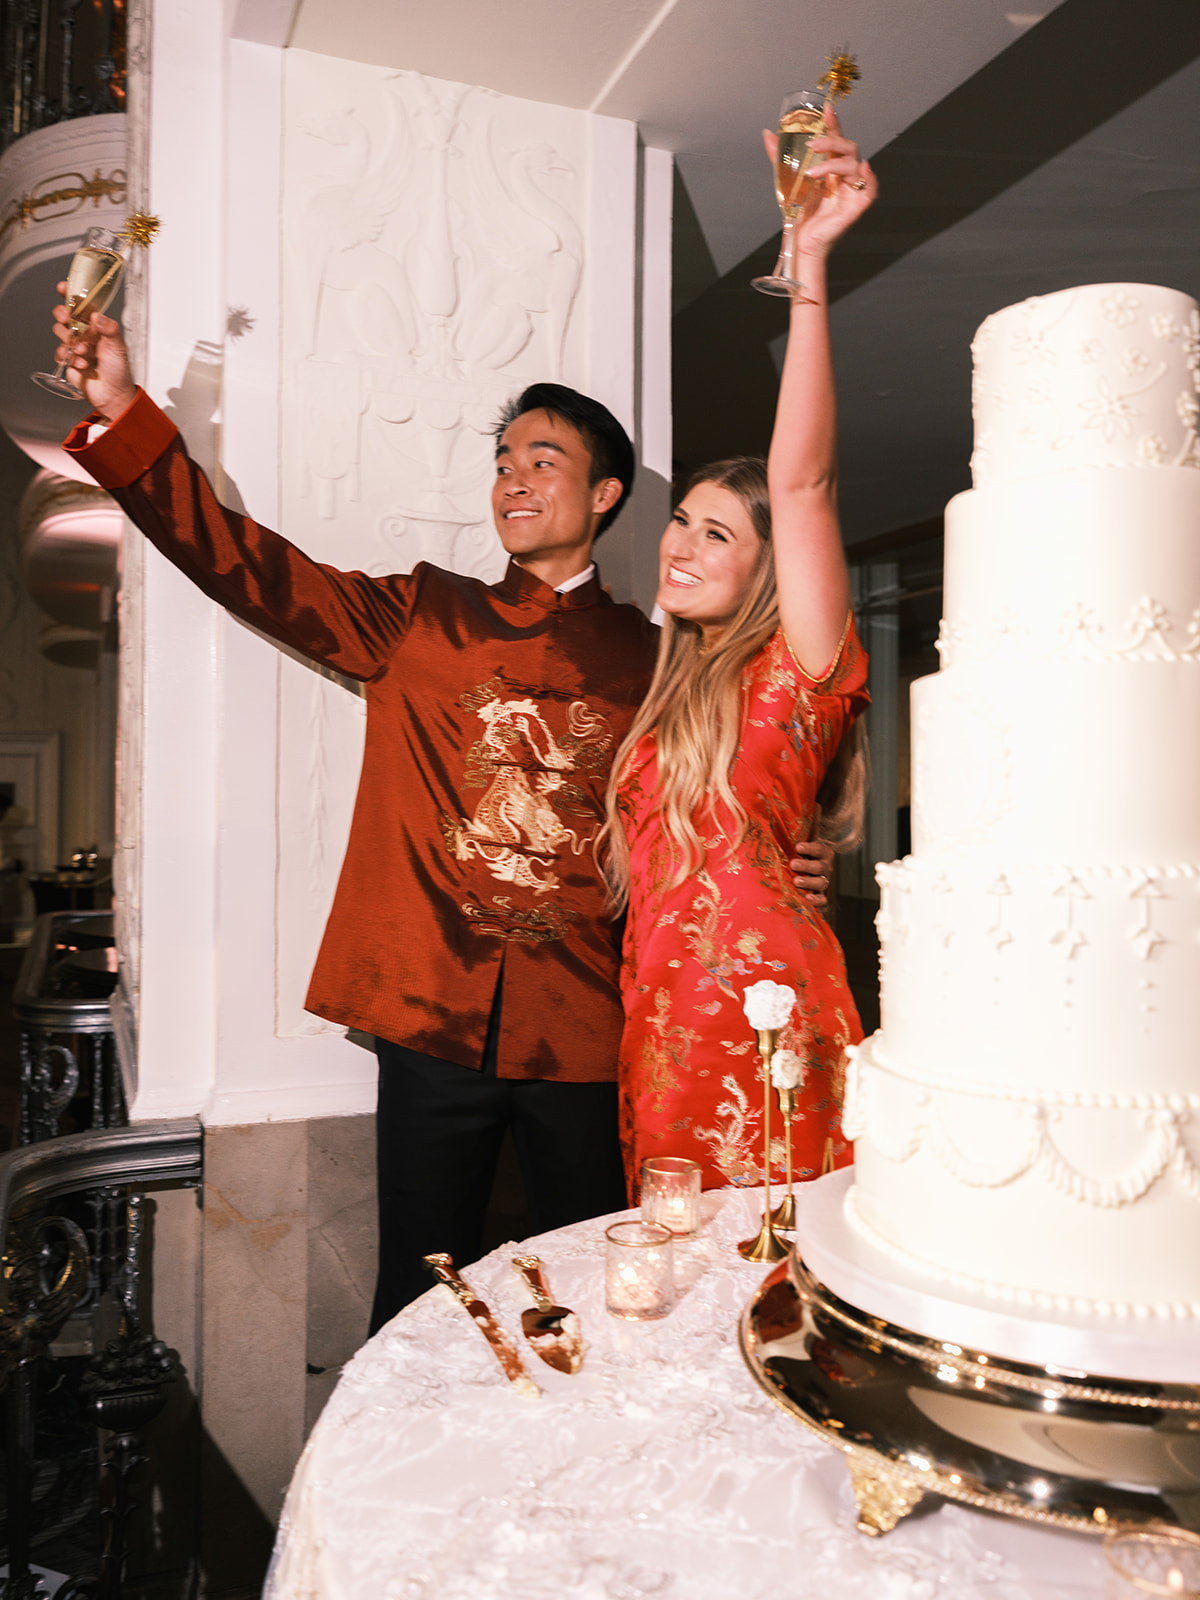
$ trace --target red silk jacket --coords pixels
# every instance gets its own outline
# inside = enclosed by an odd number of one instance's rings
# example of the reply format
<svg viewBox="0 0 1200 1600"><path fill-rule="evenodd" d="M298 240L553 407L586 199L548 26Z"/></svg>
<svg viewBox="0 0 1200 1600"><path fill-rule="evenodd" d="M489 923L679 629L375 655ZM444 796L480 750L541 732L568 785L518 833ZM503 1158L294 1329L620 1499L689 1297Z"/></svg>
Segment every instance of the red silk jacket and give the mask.
<svg viewBox="0 0 1200 1600"><path fill-rule="evenodd" d="M276 640L367 686L366 746L349 843L305 1005L316 1015L478 1069L497 981L503 984L498 1070L501 1077L594 1081L615 1080L621 1025L618 940L593 854L611 761L649 684L658 633L633 605L614 605L595 578L562 596L512 562L500 583L489 586L421 562L411 574L375 578L317 563L278 534L222 506L169 419L141 392L126 414L89 445L90 416L64 444L159 549L208 596Z"/></svg>

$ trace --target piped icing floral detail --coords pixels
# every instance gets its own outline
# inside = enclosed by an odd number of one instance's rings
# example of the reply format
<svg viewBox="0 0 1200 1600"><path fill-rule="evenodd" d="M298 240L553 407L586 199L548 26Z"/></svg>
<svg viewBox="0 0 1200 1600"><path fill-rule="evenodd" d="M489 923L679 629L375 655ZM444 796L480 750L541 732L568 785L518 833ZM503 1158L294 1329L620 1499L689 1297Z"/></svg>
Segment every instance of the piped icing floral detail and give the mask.
<svg viewBox="0 0 1200 1600"><path fill-rule="evenodd" d="M1121 291L1117 291L1101 299L1101 311L1105 318L1118 327L1126 327L1134 322L1141 303L1138 298Z"/></svg>
<svg viewBox="0 0 1200 1600"><path fill-rule="evenodd" d="M1200 606L1195 610L1183 629L1182 638L1178 637L1178 624L1166 606L1152 596L1142 596L1135 602L1130 617L1124 625L1125 639L1116 636L1098 620L1093 609L1079 603L1071 609L1064 620L1062 630L1072 655L1079 659L1100 659L1114 661L1200 662Z"/></svg>
<svg viewBox="0 0 1200 1600"><path fill-rule="evenodd" d="M971 467L976 488L1073 467L1200 464L1195 427L1176 410L1179 393L1200 394L1200 315L1189 298L1173 290L1117 284L1064 292L1012 306L990 318L989 340L976 340L973 401L978 443Z"/></svg>
<svg viewBox="0 0 1200 1600"><path fill-rule="evenodd" d="M1138 408L1132 405L1128 397L1115 393L1106 377L1101 376L1097 381L1097 392L1095 397L1080 402L1081 409L1090 414L1084 424L1085 428L1099 428L1106 444L1113 443L1118 433L1127 438L1131 436L1133 419L1140 415Z"/></svg>
<svg viewBox="0 0 1200 1600"><path fill-rule="evenodd" d="M1200 377L1200 310L1192 309L1187 326L1182 335L1182 346L1189 369Z"/></svg>
<svg viewBox="0 0 1200 1600"><path fill-rule="evenodd" d="M1138 442L1138 458L1141 463L1148 465L1160 465L1166 462L1168 454L1168 447L1165 441L1157 434L1142 435Z"/></svg>
<svg viewBox="0 0 1200 1600"><path fill-rule="evenodd" d="M1033 327L1014 330L1010 338L1010 347L1020 365L1033 361L1057 365L1057 355L1047 343L1045 329Z"/></svg>

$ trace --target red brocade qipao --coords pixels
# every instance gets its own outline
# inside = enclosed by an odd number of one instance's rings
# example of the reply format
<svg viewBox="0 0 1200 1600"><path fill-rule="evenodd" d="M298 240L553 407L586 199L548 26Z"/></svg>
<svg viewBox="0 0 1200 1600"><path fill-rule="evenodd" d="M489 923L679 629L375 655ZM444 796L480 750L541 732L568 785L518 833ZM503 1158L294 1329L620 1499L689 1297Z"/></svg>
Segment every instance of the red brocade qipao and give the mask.
<svg viewBox="0 0 1200 1600"><path fill-rule="evenodd" d="M867 660L851 621L831 672L819 683L802 672L780 630L747 666L742 737L731 785L750 822L745 837L733 853L724 845L720 815L695 819L708 856L703 868L672 889L673 849L662 828L654 736L648 733L627 761L619 783L619 803L630 847L631 888L622 977L625 1016L620 1065L622 1139L631 1193L636 1197L641 1161L650 1156L684 1156L700 1161L704 1188L761 1183L763 1094L755 1038L742 1010L744 990L762 978L793 986L799 998L778 1044L799 1054L806 1070L793 1121L793 1167L797 1178L818 1176L829 1139L837 1166L853 1159L839 1126L846 1046L862 1038L840 948L824 917L797 891L788 864L794 842L810 838L818 788L844 733L866 704ZM772 1102L772 1175L783 1176L782 1121ZM726 818L724 838L734 837Z"/></svg>

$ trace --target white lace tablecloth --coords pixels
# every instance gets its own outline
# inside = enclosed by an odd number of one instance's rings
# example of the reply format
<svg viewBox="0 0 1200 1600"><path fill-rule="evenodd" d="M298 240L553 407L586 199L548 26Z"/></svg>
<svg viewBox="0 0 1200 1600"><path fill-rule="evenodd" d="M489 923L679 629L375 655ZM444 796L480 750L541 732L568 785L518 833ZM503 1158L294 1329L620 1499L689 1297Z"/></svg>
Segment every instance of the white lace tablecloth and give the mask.
<svg viewBox="0 0 1200 1600"><path fill-rule="evenodd" d="M736 1339L737 1317L766 1269L740 1260L733 1245L758 1229L762 1194L729 1190L704 1196L709 1219L701 1238L679 1249L687 1291L671 1316L654 1324L621 1323L603 1310L604 1218L523 1243L544 1258L555 1299L580 1313L589 1347L581 1374L560 1375L528 1353L527 1368L544 1392L537 1400L515 1394L481 1334L447 1289L437 1286L398 1316L350 1361L302 1456L288 1494L265 1600L692 1600L1101 1600L1105 1568L1098 1541L943 1504L918 1513L878 1540L856 1532L854 1503L842 1457L773 1403L744 1367ZM528 1295L509 1265L515 1247L506 1246L465 1271L470 1285L517 1338Z"/></svg>

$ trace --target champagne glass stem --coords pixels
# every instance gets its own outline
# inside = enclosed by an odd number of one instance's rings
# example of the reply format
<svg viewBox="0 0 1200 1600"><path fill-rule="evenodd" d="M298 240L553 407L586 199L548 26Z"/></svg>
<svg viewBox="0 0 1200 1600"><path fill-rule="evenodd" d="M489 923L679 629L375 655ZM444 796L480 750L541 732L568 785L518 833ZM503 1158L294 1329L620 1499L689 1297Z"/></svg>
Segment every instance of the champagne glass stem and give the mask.
<svg viewBox="0 0 1200 1600"><path fill-rule="evenodd" d="M797 244L797 224L799 220L798 209L789 206L783 209L783 226L780 252L772 275L752 280L753 287L764 293L795 298L803 295L804 286L798 275Z"/></svg>

